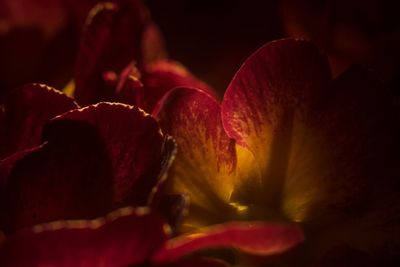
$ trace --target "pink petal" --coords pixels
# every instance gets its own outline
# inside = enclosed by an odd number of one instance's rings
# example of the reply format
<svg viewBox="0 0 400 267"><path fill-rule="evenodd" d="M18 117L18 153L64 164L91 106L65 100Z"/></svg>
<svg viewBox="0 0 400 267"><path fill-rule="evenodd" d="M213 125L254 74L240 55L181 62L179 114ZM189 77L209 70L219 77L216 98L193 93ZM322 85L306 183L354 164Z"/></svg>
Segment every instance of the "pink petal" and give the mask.
<svg viewBox="0 0 400 267"><path fill-rule="evenodd" d="M130 204L137 205L146 205L158 191L156 190L165 179L165 172L170 164L175 147L171 140L161 133L155 120L139 109L121 104L102 103L97 105L78 110L73 110L54 119L47 126L44 133L44 138L47 142L41 149L26 156L15 165L9 177L3 202L2 222L5 230L12 231L21 227L43 222L62 219L93 218L122 205Z"/></svg>
<svg viewBox="0 0 400 267"><path fill-rule="evenodd" d="M77 107L76 103L70 98L58 91L45 85L37 84L30 84L16 90L9 95L4 104L3 109L0 113L3 113L0 118L0 159L4 158L20 150L23 150L40 144L41 140L42 128L47 121L56 116Z"/></svg>
<svg viewBox="0 0 400 267"><path fill-rule="evenodd" d="M148 257L164 243L167 237L166 227L160 217L145 208L134 209L130 208L123 208L98 219L87 221L83 220L75 221L59 221L46 224L37 225L33 227L19 232L9 237L7 241L0 245L0 266L55 266L59 267L80 266L137 266L144 263Z"/></svg>
<svg viewBox="0 0 400 267"><path fill-rule="evenodd" d="M248 221L250 222L233 222L217 225L202 229L198 231L188 235L171 239L166 242L162 249L157 252L153 257L153 262L170 262L190 253L200 250L220 248L222 247L229 248L235 248L247 253L261 255L267 255L280 254L301 243L304 239L302 232L296 225L284 224L276 224Z"/></svg>
<svg viewBox="0 0 400 267"><path fill-rule="evenodd" d="M263 176L262 185L256 193L263 199L261 205L266 203L275 208L279 206L286 169L290 155L290 147L293 128L297 126L297 121L306 121L310 113L315 112L313 108L322 93L329 87L330 79L329 67L326 60L312 44L306 41L288 39L271 42L265 45L248 58L234 77L225 94L222 104L222 118L225 130L229 136L233 138L241 145L249 149L254 155Z"/></svg>
<svg viewBox="0 0 400 267"><path fill-rule="evenodd" d="M145 87L145 98L147 102L148 109L147 110L151 112L157 103L167 92L176 87L186 87L199 89L209 93L212 95L215 95L214 90L206 84L195 77L183 66L176 62L164 60L156 62L147 66L146 70L143 74L143 83Z"/></svg>
<svg viewBox="0 0 400 267"><path fill-rule="evenodd" d="M110 88L104 85L102 78L103 73L107 71L113 71L118 73L133 60L139 63L142 63L141 46L141 39L145 25L150 22L145 9L142 5L140 1L134 0L120 2L120 6L114 3L101 3L93 8L88 18L86 28L83 35L79 51L75 73L75 80L76 84L75 93L75 97L79 103L88 104L103 101L111 101L114 93L114 88Z"/></svg>
<svg viewBox="0 0 400 267"><path fill-rule="evenodd" d="M224 132L220 116L220 107L214 98L202 91L184 88L178 88L171 91L165 96L156 109L154 114L159 118L162 129L174 137L179 148L176 159L173 164L169 173L170 188L174 192L188 194L191 205L191 212L199 220L215 223L227 219L227 214L230 210L230 206L226 203L229 199L233 189L234 184L236 161L235 144Z"/></svg>

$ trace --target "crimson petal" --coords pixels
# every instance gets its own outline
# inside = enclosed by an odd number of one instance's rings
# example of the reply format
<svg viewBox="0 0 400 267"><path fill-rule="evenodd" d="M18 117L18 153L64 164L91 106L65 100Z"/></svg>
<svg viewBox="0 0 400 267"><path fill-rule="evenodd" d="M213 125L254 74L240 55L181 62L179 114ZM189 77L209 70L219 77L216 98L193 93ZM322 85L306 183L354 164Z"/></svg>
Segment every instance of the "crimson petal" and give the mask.
<svg viewBox="0 0 400 267"><path fill-rule="evenodd" d="M190 223L208 222L205 224L216 223L226 220L231 208L227 203L233 190L235 182L236 155L234 142L225 134L220 117L220 107L216 100L204 92L199 90L184 88L177 88L167 93L153 113L159 118L161 127L177 141L178 149L177 157L173 164L169 173L170 188L173 192L188 194L191 206L190 211L198 221Z"/></svg>
<svg viewBox="0 0 400 267"><path fill-rule="evenodd" d="M103 103L78 110L73 110L54 119L45 127L44 138L47 142L42 148L26 156L22 160L18 161L12 170L5 189L6 193L3 200L3 218L4 230L12 231L21 227L48 221L61 219L94 218L124 204L145 205L154 197L154 191L165 178L165 172L168 167L173 156L174 144L170 139L161 133L155 120L139 109L121 104Z"/></svg>
<svg viewBox="0 0 400 267"><path fill-rule="evenodd" d="M215 94L214 90L205 83L195 77L183 66L177 62L166 60L161 60L147 66L145 71L143 74L143 83L145 87L145 98L147 102L147 110L151 112L159 100L169 91L177 87L188 87L202 90L214 96Z"/></svg>
<svg viewBox="0 0 400 267"><path fill-rule="evenodd" d="M160 217L146 208L123 208L98 219L87 221L59 221L51 223L38 225L19 232L9 237L7 241L0 245L0 265L5 267L10 266L55 266L59 267L76 266L134 266L144 263L149 256L165 242L168 233L165 232L166 227Z"/></svg>
<svg viewBox="0 0 400 267"><path fill-rule="evenodd" d="M263 177L261 191L257 193L265 198L265 202L272 207L277 208L283 193L283 184L287 164L290 158L292 132L297 129L297 122L304 123L315 110L313 109L320 97L329 87L331 80L328 62L310 42L290 39L269 42L246 60L233 79L226 92L222 104L222 120L227 134L252 152L259 166Z"/></svg>
<svg viewBox="0 0 400 267"><path fill-rule="evenodd" d="M52 118L58 115L77 107L76 103L70 98L58 91L48 86L39 84L29 84L18 89L9 95L4 104L3 108L0 113L3 113L0 118L0 159L9 156L15 152L29 148L40 144L42 131L44 124Z"/></svg>
<svg viewBox="0 0 400 267"><path fill-rule="evenodd" d="M270 255L282 253L302 242L304 238L301 230L298 226L291 224L275 224L259 222L232 222L200 229L194 233L184 236L171 239L166 242L162 249L155 253L153 257L153 262L170 262L190 253L200 250L220 248L222 247L229 248L235 248L247 253L262 255Z"/></svg>
<svg viewBox="0 0 400 267"><path fill-rule="evenodd" d="M78 102L86 105L102 101L111 100L114 93L114 88L110 88L105 85L102 76L105 71L112 71L119 73L132 60L142 64L141 51L141 38L145 27L150 21L146 11L140 1L136 0L122 1L118 4L109 2L101 3L94 7L89 15L85 31L83 35L78 56L75 73L75 81L76 85L74 95Z"/></svg>

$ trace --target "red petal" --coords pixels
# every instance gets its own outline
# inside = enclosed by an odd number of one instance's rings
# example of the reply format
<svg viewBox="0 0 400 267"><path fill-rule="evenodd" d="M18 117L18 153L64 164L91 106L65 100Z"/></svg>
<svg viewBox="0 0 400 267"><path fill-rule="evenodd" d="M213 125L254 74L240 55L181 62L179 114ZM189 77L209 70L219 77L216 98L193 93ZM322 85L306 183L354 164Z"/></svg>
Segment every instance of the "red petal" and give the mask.
<svg viewBox="0 0 400 267"><path fill-rule="evenodd" d="M263 191L258 193L270 204L276 205L282 192L282 184L290 154L290 141L292 129L297 122L306 120L319 97L328 88L330 81L329 67L326 60L312 44L306 41L286 39L269 43L264 46L247 59L234 78L226 91L222 105L222 118L225 130L229 136L233 138L241 145L248 148L254 155L263 175L263 185L259 188Z"/></svg>
<svg viewBox="0 0 400 267"><path fill-rule="evenodd" d="M161 127L175 139L179 148L176 159L173 164L169 173L171 187L174 192L188 194L190 199L192 213L196 213L199 208L197 219L214 223L226 219L226 209L230 207L225 203L229 200L235 181L235 172L236 163L235 144L224 132L220 116L220 106L213 98L202 91L184 88L177 88L168 93L154 112L160 120ZM207 215L202 211L211 212L214 216Z"/></svg>
<svg viewBox="0 0 400 267"><path fill-rule="evenodd" d="M52 266L57 267L68 266L137 266L145 262L148 257L164 243L167 237L164 224L160 217L144 208L137 209L123 208L104 217L89 221L59 221L47 224L38 225L9 237L7 241L0 245L0 266Z"/></svg>
<svg viewBox="0 0 400 267"><path fill-rule="evenodd" d="M144 91L143 85L140 81L140 74L139 72L133 63L131 63L121 73L116 87L114 100L117 102L134 105L143 109L145 108Z"/></svg>
<svg viewBox="0 0 400 267"><path fill-rule="evenodd" d="M141 39L145 25L150 22L145 9L142 5L140 1L134 0L121 2L119 7L116 3L101 3L94 7L89 15L86 28L81 43L76 67L75 76L76 87L75 90L75 97L80 103L87 104L103 101L111 101L115 89L106 87L102 78L103 73L107 71L112 71L119 73L129 62L133 61L142 62L141 53Z"/></svg>
<svg viewBox="0 0 400 267"><path fill-rule="evenodd" d="M40 144L41 140L42 128L47 121L56 116L77 107L76 103L72 99L50 87L38 84L31 84L20 88L11 93L4 105L2 110L3 114L0 119L0 159L9 156L15 152Z"/></svg>
<svg viewBox="0 0 400 267"><path fill-rule="evenodd" d="M302 242L304 238L301 229L295 225L275 224L271 224L259 222L232 222L201 229L192 234L171 239L166 242L162 249L157 252L153 257L153 262L169 262L188 254L200 250L225 247L238 249L244 252L259 255L270 255L282 253Z"/></svg>
<svg viewBox="0 0 400 267"><path fill-rule="evenodd" d="M170 139L161 133L155 120L139 109L120 104L111 104L104 103L82 109L69 112L52 120L45 130L44 136L47 143L39 150L26 156L15 165L11 173L4 198L3 221L5 225L4 229L8 231L32 224L61 219L92 218L128 203L135 205L147 205L150 198L154 198L153 188L165 179L165 172L170 163L174 146Z"/></svg>
<svg viewBox="0 0 400 267"><path fill-rule="evenodd" d="M161 265L161 266L168 267L218 267L226 267L231 266L226 263L222 261L209 258L198 258L194 257L192 258L184 258L170 264Z"/></svg>
<svg viewBox="0 0 400 267"><path fill-rule="evenodd" d="M0 31L0 35L5 35L9 30L25 28L34 28L39 31L48 38L54 36L61 29L65 26L67 18L66 10L64 8L62 1L58 0L24 0L20 1L8 0L2 0L0 4L0 20L1 26Z"/></svg>
<svg viewBox="0 0 400 267"><path fill-rule="evenodd" d="M142 44L143 61L146 63L150 63L165 59L167 56L164 39L158 26L154 23L149 23L144 30Z"/></svg>
<svg viewBox="0 0 400 267"><path fill-rule="evenodd" d="M156 104L167 92L176 87L186 87L198 89L202 90L211 94L211 95L215 95L213 89L203 82L194 77L189 71L180 64L176 62L170 61L159 61L148 66L147 65L146 71L143 78L143 83L145 87L145 97L147 104L149 113L152 111Z"/></svg>

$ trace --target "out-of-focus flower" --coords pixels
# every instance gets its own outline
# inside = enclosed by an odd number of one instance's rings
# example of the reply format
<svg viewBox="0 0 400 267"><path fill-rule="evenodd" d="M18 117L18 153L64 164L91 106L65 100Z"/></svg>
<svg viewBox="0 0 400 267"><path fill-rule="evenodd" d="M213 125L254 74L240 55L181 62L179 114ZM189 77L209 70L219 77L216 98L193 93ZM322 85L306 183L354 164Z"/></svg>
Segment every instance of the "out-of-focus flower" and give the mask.
<svg viewBox="0 0 400 267"><path fill-rule="evenodd" d="M183 228L189 229L233 219L299 222L304 228L307 240L304 245L276 260L279 266L308 266L318 264L333 264L327 258L342 257L346 265L357 251L373 260L379 260L378 264L388 266L399 258L400 242L394 233L399 233L399 182L398 171L399 163L398 118L391 105L390 95L381 90L380 84L371 73L355 67L333 81L327 61L312 44L306 41L288 39L269 43L253 54L243 65L233 79L226 92L221 105L212 97L204 92L185 88L175 89L164 98L153 114L159 117L162 128L176 139L179 148L179 152L170 172L170 191L186 192L192 202ZM345 253L334 255L341 248ZM335 267L344 262L337 261Z"/></svg>
<svg viewBox="0 0 400 267"><path fill-rule="evenodd" d="M90 12L82 38L79 50L75 73L74 85L71 85L75 99L81 104L85 105L105 101L114 101L137 105L150 112L161 97L169 90L177 86L193 86L210 92L212 91L208 86L191 75L184 67L177 63L166 59L166 53L163 40L156 25L150 20L146 9L142 6L140 1L131 0L119 3L107 2L98 4Z"/></svg>
<svg viewBox="0 0 400 267"><path fill-rule="evenodd" d="M398 80L400 55L397 48L400 41L400 21L398 15L397 3L387 0L370 0L366 1L352 0L331 0L317 1L303 0L299 1L287 0L281 0L282 21L286 31L290 36L310 39L328 54L334 75L340 74L352 64L366 64L375 69L385 82L392 83L394 79Z"/></svg>

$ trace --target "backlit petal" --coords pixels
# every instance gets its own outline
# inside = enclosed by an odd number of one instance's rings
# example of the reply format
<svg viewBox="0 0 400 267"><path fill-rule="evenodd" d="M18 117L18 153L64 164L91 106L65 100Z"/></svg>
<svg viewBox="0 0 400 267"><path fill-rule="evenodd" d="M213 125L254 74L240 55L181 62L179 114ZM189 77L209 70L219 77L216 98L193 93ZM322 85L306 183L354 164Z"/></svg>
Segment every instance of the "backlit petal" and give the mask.
<svg viewBox="0 0 400 267"><path fill-rule="evenodd" d="M263 184L253 193L263 200L257 205L279 208L279 203L282 196L283 185L290 156L292 136L296 134L297 121L302 125L307 122L309 114L314 112L313 107L323 92L329 88L330 76L328 63L320 54L317 48L307 41L287 39L272 42L265 45L248 58L233 79L225 94L222 106L222 120L227 134L252 152L261 171Z"/></svg>
<svg viewBox="0 0 400 267"><path fill-rule="evenodd" d="M190 210L196 225L201 221L209 223L222 221L227 218L226 209L230 210L228 204L235 182L236 158L234 141L225 134L222 125L220 115L220 107L216 100L202 91L184 88L177 88L166 95L154 113L159 118L161 127L176 140L178 147L177 157L169 173L171 190L188 194L191 205Z"/></svg>
<svg viewBox="0 0 400 267"><path fill-rule="evenodd" d="M272 224L248 221L249 222L232 222L200 229L194 233L168 240L162 249L156 253L152 260L156 262L172 261L180 257L199 250L221 248L235 248L247 253L261 255L270 255L282 253L302 242L304 238L301 230L296 225L284 224Z"/></svg>
<svg viewBox="0 0 400 267"><path fill-rule="evenodd" d="M213 89L203 82L192 75L185 67L178 63L172 61L165 60L161 61L158 61L147 66L146 70L143 74L143 81L145 88L145 99L146 99L149 112L151 112L159 100L169 91L177 87L186 87L200 89L212 95L215 95Z"/></svg>

